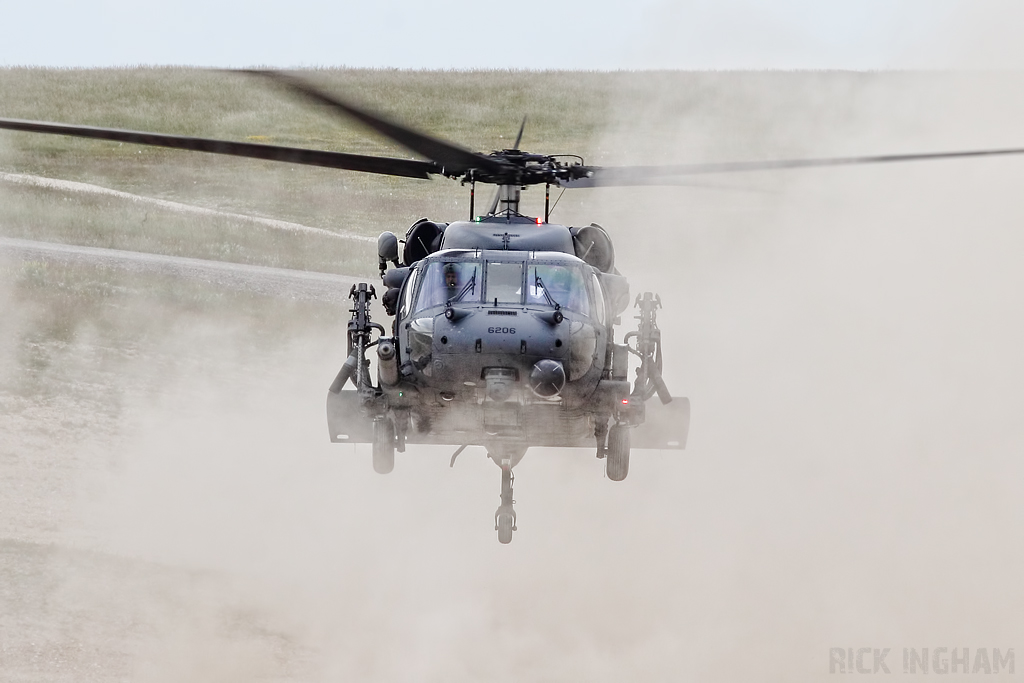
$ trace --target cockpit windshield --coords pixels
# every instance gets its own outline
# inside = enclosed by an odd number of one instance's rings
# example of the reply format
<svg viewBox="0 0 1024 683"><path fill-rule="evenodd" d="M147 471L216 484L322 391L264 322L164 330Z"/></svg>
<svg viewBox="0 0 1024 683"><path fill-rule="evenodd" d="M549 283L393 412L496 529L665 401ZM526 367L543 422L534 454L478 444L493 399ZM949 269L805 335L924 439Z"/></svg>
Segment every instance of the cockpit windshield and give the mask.
<svg viewBox="0 0 1024 683"><path fill-rule="evenodd" d="M592 304L588 282L582 269L573 264L525 262L500 260L484 262L466 259L447 261L440 260L429 263L419 274L419 288L411 311L415 312L452 303L489 303L551 307L555 306L587 316L601 313L593 309L597 304Z"/></svg>

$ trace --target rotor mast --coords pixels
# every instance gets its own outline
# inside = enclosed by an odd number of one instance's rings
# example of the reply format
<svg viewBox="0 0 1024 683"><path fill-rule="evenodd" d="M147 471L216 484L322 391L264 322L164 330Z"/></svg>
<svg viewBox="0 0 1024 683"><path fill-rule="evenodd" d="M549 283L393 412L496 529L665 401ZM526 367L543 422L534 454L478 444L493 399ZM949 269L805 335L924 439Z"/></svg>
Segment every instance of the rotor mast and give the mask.
<svg viewBox="0 0 1024 683"><path fill-rule="evenodd" d="M503 214L507 217L510 216L519 215L519 207L521 195L521 185L514 185L503 184L498 186L498 200L497 209L495 215Z"/></svg>

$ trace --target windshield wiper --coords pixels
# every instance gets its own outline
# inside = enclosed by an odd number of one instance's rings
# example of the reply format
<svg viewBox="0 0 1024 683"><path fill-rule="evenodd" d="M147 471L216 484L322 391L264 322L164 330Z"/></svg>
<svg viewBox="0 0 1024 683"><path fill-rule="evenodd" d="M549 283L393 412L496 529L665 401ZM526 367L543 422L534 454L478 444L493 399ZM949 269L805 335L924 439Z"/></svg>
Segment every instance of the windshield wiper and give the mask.
<svg viewBox="0 0 1024 683"><path fill-rule="evenodd" d="M540 288L548 304L555 308L558 311L561 307L551 296L538 273L535 267L535 289Z"/></svg>
<svg viewBox="0 0 1024 683"><path fill-rule="evenodd" d="M468 293L475 293L475 283L477 270L475 268L469 280L463 288L454 296L448 300L449 304L461 301L462 298Z"/></svg>

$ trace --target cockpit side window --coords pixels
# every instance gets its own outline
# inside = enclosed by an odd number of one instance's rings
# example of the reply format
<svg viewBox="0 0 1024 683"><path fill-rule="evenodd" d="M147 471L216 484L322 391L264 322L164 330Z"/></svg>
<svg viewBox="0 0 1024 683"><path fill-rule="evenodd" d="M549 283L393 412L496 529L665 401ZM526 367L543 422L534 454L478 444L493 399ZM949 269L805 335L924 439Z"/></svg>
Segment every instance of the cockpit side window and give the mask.
<svg viewBox="0 0 1024 683"><path fill-rule="evenodd" d="M403 295L398 314L398 319L404 319L411 310L413 296L416 291L421 268L414 266L410 272L410 274L404 285Z"/></svg>
<svg viewBox="0 0 1024 683"><path fill-rule="evenodd" d="M607 307L600 281L596 274L591 273L591 287L593 295L593 316L599 324L603 325L606 319Z"/></svg>
<svg viewBox="0 0 1024 683"><path fill-rule="evenodd" d="M481 289L480 282L480 263L475 261L436 261L428 264L421 277L422 283L417 294L414 309L416 311L442 305L455 300L468 303L479 302Z"/></svg>

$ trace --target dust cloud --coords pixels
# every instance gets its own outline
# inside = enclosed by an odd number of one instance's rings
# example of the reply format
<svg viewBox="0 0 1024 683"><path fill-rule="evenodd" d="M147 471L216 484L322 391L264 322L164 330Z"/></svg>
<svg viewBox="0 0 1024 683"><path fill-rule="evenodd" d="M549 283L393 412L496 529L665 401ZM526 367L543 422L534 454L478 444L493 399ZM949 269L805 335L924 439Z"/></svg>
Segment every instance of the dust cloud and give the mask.
<svg viewBox="0 0 1024 683"><path fill-rule="evenodd" d="M1021 514L1021 386L1023 207L1015 187L1024 171L1021 158L721 177L717 188L607 192L595 201L608 226L621 225L619 252L636 289L660 290L667 306L660 320L669 346L669 387L694 399L690 448L683 458L639 458L634 493L652 503L657 496L642 478L658 476L666 489L654 527L666 532L662 553L679 552L679 566L653 552L644 560L666 572L663 581L644 582L674 608L677 623L657 630L676 641L676 655L699 680L810 679L827 672L829 648L892 648L890 669L900 671L903 647L1013 647L1020 639ZM659 105L646 107L643 134L623 133L616 148L632 149L653 137L677 161L822 156L1019 146L1023 140L1020 74L801 74L651 76Z"/></svg>
<svg viewBox="0 0 1024 683"><path fill-rule="evenodd" d="M406 680L817 680L828 672L829 648L892 648L887 666L899 673L902 647L1009 648L1021 643L1021 466L1024 345L1020 158L704 178L702 187L578 191L558 208L565 222L599 221L610 228L634 292L661 292L669 387L694 401L690 445L684 453L634 452L628 480L613 484L589 451L532 450L515 472L519 531L510 547L496 543L492 514L498 503L499 471L473 448L449 471L447 449L410 449L386 478L372 473L368 453L327 443L322 400L341 359L345 311L315 316L271 300L239 312L151 300L100 307L68 335L14 285L16 265L4 269L3 539L0 543L0 669L7 680L253 681ZM650 163L988 147L1023 143L1021 81L1016 74L642 74L624 81L621 108L609 127L601 163Z"/></svg>

